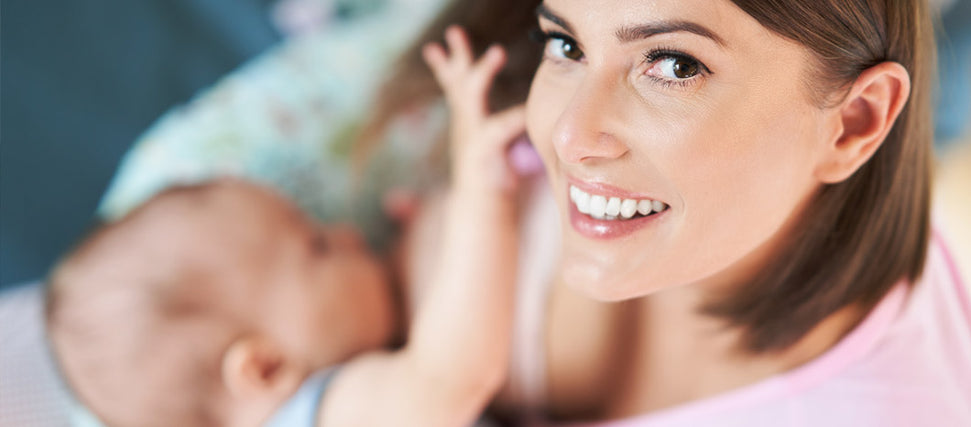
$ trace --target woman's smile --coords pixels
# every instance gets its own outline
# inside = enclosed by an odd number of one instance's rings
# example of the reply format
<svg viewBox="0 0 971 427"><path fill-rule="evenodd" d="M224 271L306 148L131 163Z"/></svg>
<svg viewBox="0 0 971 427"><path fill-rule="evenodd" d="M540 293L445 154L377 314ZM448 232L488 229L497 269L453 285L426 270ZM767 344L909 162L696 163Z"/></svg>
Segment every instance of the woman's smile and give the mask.
<svg viewBox="0 0 971 427"><path fill-rule="evenodd" d="M568 178L568 197L571 203L569 217L571 226L580 234L590 238L609 239L628 235L656 222L670 210L669 205L658 198L641 193L630 192L608 184L593 182L586 182Z"/></svg>

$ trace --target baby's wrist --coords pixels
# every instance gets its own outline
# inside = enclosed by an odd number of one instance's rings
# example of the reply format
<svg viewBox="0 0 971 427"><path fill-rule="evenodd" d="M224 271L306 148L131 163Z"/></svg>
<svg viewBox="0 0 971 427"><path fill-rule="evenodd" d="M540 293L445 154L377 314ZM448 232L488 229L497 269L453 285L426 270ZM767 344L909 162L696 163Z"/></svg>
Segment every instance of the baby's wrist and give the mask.
<svg viewBox="0 0 971 427"><path fill-rule="evenodd" d="M465 218L478 217L493 215L503 216L508 215L514 215L516 211L516 199L514 189L507 188L491 183L455 180L449 193L449 204L452 211Z"/></svg>
<svg viewBox="0 0 971 427"><path fill-rule="evenodd" d="M452 200L459 200L463 203L470 204L482 207L490 205L500 206L511 205L515 203L516 199L515 195L516 193L514 183L498 179L492 180L480 179L457 179L453 181L450 192Z"/></svg>
<svg viewBox="0 0 971 427"><path fill-rule="evenodd" d="M488 194L493 195L511 195L515 193L516 185L516 178L509 167L504 162L492 162L485 164L460 164L454 169L455 173L452 178L452 186L454 192L468 193L474 195Z"/></svg>

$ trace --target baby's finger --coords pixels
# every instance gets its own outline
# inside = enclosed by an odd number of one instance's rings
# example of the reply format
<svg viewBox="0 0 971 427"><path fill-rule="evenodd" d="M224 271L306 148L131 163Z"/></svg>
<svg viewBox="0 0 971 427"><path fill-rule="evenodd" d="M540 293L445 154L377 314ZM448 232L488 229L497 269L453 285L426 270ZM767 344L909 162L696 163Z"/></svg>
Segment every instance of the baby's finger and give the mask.
<svg viewBox="0 0 971 427"><path fill-rule="evenodd" d="M492 46L485 52L481 58L475 65L469 79L470 93L472 97L478 101L479 113L483 115L488 114L488 94L491 89L495 78L505 64L506 60L506 55L504 50L498 46Z"/></svg>
<svg viewBox="0 0 971 427"><path fill-rule="evenodd" d="M425 62L430 67L437 82L442 86L446 86L446 71L448 68L448 57L443 47L436 43L427 43L422 49L422 55Z"/></svg>
<svg viewBox="0 0 971 427"><path fill-rule="evenodd" d="M473 58L470 43L465 32L461 27L453 25L447 28L445 33L445 37L447 45L452 61L456 61L460 64L472 64Z"/></svg>

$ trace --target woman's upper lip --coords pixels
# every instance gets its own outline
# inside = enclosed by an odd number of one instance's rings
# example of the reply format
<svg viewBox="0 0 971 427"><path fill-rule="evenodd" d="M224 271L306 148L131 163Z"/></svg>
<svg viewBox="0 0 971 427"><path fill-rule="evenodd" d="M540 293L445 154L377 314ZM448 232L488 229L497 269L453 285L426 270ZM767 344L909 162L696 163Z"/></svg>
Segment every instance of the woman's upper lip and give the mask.
<svg viewBox="0 0 971 427"><path fill-rule="evenodd" d="M587 181L576 178L572 176L566 176L567 184L574 186L587 193L594 195L600 195L608 197L616 197L624 199L642 199L659 200L665 202L655 196L646 193L632 192L613 185L598 181L593 180Z"/></svg>

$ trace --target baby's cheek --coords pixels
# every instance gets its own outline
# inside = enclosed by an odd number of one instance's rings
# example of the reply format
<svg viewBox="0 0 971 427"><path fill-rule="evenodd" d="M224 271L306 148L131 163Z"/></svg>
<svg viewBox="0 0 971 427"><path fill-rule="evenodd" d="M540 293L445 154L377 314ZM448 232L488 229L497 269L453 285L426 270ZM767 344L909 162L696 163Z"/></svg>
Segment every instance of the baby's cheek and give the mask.
<svg viewBox="0 0 971 427"><path fill-rule="evenodd" d="M390 339L393 333L399 301L394 300L390 282L379 270L371 268L366 277L361 277L354 282L353 303L348 305L353 311L352 315L356 318L358 327L358 345L369 350L384 346Z"/></svg>

